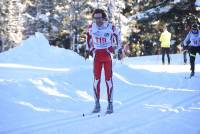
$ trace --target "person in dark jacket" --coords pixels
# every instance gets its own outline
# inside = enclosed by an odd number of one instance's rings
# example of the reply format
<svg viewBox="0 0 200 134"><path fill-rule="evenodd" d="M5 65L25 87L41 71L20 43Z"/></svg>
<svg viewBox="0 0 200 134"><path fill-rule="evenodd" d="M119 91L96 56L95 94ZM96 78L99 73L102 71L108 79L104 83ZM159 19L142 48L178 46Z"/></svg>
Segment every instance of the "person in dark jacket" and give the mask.
<svg viewBox="0 0 200 134"><path fill-rule="evenodd" d="M184 41L184 46L189 46L190 48L189 47L190 57L191 72L190 77L191 77L195 75L195 63L196 53L199 53L200 55L200 31L198 27L198 24L196 23L195 22L192 26L191 30L187 35Z"/></svg>
<svg viewBox="0 0 200 134"><path fill-rule="evenodd" d="M3 48L2 44L3 45L1 37L0 38L0 52L2 52L2 46Z"/></svg>

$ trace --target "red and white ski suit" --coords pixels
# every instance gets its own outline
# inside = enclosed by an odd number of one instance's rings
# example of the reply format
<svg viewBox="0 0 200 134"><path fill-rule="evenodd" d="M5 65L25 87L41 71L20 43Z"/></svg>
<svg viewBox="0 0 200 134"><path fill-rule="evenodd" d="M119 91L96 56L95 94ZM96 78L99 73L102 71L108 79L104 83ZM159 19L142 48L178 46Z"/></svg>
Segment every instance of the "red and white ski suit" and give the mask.
<svg viewBox="0 0 200 134"><path fill-rule="evenodd" d="M95 101L99 101L100 97L100 90L101 72L103 66L104 68L105 80L107 88L107 90L108 102L112 102L113 100L112 96L113 92L112 70L112 62L111 53L114 53L113 44L115 43L112 41L116 41L117 47L117 49L121 49L121 40L119 31L110 23L104 22L104 24L100 27L97 26L96 23L91 23L93 24L89 26L87 34L86 45L86 50L93 54L94 60L93 66L94 72L94 82L93 84Z"/></svg>

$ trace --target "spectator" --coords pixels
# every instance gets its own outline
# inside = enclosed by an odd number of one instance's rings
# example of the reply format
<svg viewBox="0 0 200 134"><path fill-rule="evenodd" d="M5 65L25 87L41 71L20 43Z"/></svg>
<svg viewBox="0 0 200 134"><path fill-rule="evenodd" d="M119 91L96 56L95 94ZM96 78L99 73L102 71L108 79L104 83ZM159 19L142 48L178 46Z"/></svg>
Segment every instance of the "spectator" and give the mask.
<svg viewBox="0 0 200 134"><path fill-rule="evenodd" d="M162 32L159 40L161 43L161 47L162 59L162 63L164 66L165 62L165 54L167 54L168 62L169 65L170 63L170 57L169 52L170 54L170 48L171 34L172 33L168 32L167 28L165 25L163 32Z"/></svg>
<svg viewBox="0 0 200 134"><path fill-rule="evenodd" d="M0 52L2 52L3 46L2 40L0 36Z"/></svg>

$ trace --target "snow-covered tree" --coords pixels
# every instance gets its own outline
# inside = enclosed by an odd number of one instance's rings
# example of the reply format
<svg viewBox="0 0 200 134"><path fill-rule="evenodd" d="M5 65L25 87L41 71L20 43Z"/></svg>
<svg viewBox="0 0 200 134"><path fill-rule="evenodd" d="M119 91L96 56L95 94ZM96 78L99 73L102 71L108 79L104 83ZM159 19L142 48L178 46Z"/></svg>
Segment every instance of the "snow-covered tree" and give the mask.
<svg viewBox="0 0 200 134"><path fill-rule="evenodd" d="M3 41L3 51L15 46L17 44L21 42L23 38L23 33L22 35L23 29L23 21L22 14L24 7L21 3L21 1L19 0L4 0L0 2L0 7L1 5L0 11L1 15L0 22L1 26L0 30L1 34L1 37Z"/></svg>
<svg viewBox="0 0 200 134"><path fill-rule="evenodd" d="M131 34L130 39L131 45L132 45L136 43L135 41L140 41L141 47L143 47L143 51L147 51L152 50L149 54L159 54L160 51L159 40L160 33L163 27L163 25L167 25L170 30L172 34L173 45L172 46L172 53L176 53L181 50L180 49L181 43L184 38L186 33L184 20L189 16L194 15L198 18L199 18L199 14L194 5L195 1L196 0L151 0L147 1L141 0L137 2L139 3L129 3L127 4L129 8L126 9L124 13L129 15L129 26L131 27L132 31L132 36ZM144 50L145 46L145 44L151 44L151 49L148 48ZM147 41L150 43L146 43Z"/></svg>

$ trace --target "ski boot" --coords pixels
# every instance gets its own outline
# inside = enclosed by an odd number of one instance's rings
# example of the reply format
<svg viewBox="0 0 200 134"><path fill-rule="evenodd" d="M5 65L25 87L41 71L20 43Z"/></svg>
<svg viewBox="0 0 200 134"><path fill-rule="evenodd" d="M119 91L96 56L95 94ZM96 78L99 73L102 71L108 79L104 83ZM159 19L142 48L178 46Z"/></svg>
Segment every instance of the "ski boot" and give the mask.
<svg viewBox="0 0 200 134"><path fill-rule="evenodd" d="M100 112L100 108L101 109L99 101L96 101L95 104L95 106L92 112L92 113L96 113Z"/></svg>
<svg viewBox="0 0 200 134"><path fill-rule="evenodd" d="M195 73L193 72L191 72L190 77L193 77Z"/></svg>
<svg viewBox="0 0 200 134"><path fill-rule="evenodd" d="M109 114L113 113L113 104L114 103L110 102L109 101L107 109L106 114Z"/></svg>

